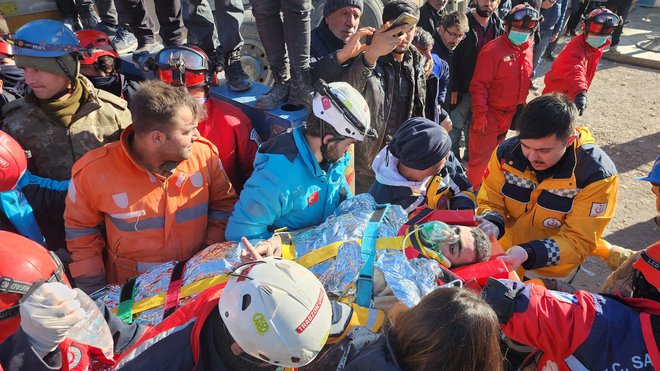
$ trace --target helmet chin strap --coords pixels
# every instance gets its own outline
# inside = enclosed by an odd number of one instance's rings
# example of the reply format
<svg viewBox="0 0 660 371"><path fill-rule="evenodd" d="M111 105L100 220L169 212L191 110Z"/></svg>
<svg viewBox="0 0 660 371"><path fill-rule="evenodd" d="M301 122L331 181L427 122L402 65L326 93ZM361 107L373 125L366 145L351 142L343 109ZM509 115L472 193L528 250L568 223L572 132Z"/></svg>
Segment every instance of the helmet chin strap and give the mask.
<svg viewBox="0 0 660 371"><path fill-rule="evenodd" d="M75 89L77 83L77 79L71 72L67 67L60 57L55 57L55 59L58 64L63 71L70 82L70 86L68 86L57 93L48 100L54 101L59 99L67 94L72 93Z"/></svg>

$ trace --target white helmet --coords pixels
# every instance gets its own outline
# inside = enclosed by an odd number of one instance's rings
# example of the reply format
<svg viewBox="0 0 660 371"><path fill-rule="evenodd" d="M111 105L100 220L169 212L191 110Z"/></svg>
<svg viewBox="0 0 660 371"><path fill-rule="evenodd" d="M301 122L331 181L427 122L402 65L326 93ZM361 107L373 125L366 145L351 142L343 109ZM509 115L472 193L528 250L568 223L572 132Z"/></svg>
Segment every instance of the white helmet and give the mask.
<svg viewBox="0 0 660 371"><path fill-rule="evenodd" d="M362 142L366 136L371 137L377 137L376 132L370 128L370 113L368 105L363 96L354 88L349 84L345 82L334 82L328 85L323 80L319 80L316 86L318 91L313 100L313 111L315 116L331 125L340 135L352 138Z"/></svg>
<svg viewBox="0 0 660 371"><path fill-rule="evenodd" d="M229 332L244 352L263 361L279 366L295 368L304 366L312 361L324 346L330 331L332 314L331 304L321 283L309 270L294 262L272 257L269 257L241 266L235 270L226 285L218 304L221 317Z"/></svg>

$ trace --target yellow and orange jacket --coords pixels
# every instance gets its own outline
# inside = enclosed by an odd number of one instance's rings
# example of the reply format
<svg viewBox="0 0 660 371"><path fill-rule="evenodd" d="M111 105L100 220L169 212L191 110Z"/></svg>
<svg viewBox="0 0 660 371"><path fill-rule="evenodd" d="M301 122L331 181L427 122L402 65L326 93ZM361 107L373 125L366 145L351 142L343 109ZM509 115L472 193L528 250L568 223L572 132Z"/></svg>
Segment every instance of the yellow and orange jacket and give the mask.
<svg viewBox="0 0 660 371"><path fill-rule="evenodd" d="M202 245L224 241L226 222L237 199L236 194L221 165L216 147L206 139L201 138L192 145L192 157L180 162L168 178L150 172L136 162L130 154L128 141L134 132L131 126L122 133L120 140L89 152L74 164L64 215L68 250L72 253L71 273L78 284L88 291L108 283L124 283L127 279L163 262L188 259L201 249Z"/></svg>
<svg viewBox="0 0 660 371"><path fill-rule="evenodd" d="M517 244L526 249L530 257L523 267L537 275L547 277L568 278L584 260L593 253L598 245L607 244L601 238L604 229L614 215L618 185L618 177L614 163L595 143L594 139L588 128L577 128L578 138L568 149L552 173L540 181L522 153L519 138L513 137L501 143L491 157L482 186L479 192L477 213L500 228L500 243L505 250Z"/></svg>

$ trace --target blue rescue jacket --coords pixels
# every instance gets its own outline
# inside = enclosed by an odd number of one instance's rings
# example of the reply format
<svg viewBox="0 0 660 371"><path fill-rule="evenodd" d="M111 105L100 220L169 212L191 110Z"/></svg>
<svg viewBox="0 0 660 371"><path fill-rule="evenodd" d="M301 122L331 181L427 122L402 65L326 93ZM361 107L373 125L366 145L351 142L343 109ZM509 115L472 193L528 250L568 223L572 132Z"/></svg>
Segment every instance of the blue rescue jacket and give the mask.
<svg viewBox="0 0 660 371"><path fill-rule="evenodd" d="M326 170L322 169L307 143L304 136L304 126L274 137L262 144L255 158L253 174L247 181L238 201L228 222L226 230L226 238L230 241L237 241L243 236L250 238L268 238L274 230L284 227L293 230L320 224L333 213L340 202L352 196L345 178L344 172L349 160L348 153Z"/></svg>

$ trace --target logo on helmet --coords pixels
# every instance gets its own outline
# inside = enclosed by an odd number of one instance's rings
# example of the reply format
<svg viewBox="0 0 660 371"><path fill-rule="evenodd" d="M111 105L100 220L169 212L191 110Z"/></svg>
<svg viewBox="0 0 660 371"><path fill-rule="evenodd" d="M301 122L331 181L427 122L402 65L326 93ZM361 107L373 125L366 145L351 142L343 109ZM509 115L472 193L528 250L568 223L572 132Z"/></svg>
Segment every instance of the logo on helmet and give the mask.
<svg viewBox="0 0 660 371"><path fill-rule="evenodd" d="M269 328L268 324L265 319L264 315L260 313L256 313L253 317L253 323L258 334L262 335L266 334L269 330Z"/></svg>
<svg viewBox="0 0 660 371"><path fill-rule="evenodd" d="M317 315L320 309L323 302L324 294L323 290L319 290L319 294L316 302L314 306L303 322L296 328L296 333L300 334L306 330Z"/></svg>
<svg viewBox="0 0 660 371"><path fill-rule="evenodd" d="M322 106L324 110L327 110L331 108L332 106L331 102L329 98L325 96L324 95L321 99Z"/></svg>

